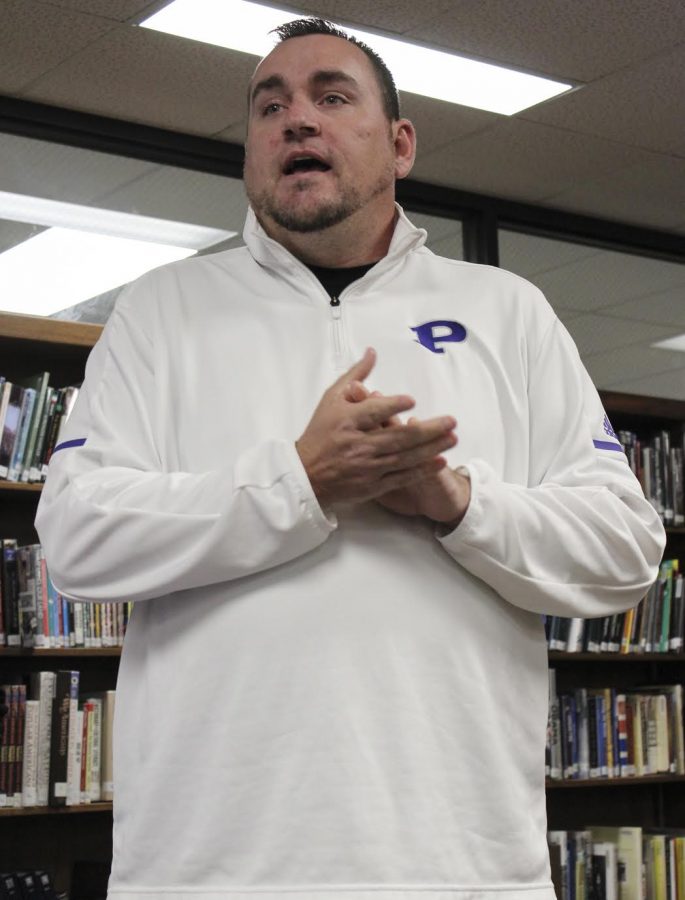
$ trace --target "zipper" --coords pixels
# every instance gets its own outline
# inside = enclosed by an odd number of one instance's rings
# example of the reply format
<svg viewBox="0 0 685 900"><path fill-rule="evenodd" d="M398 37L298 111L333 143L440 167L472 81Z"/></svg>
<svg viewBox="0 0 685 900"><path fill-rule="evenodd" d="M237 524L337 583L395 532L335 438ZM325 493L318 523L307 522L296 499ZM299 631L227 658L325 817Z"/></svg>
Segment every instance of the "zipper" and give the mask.
<svg viewBox="0 0 685 900"><path fill-rule="evenodd" d="M342 326L342 312L340 299L337 295L330 298L330 304L332 315L334 352L336 369L344 369L344 344Z"/></svg>

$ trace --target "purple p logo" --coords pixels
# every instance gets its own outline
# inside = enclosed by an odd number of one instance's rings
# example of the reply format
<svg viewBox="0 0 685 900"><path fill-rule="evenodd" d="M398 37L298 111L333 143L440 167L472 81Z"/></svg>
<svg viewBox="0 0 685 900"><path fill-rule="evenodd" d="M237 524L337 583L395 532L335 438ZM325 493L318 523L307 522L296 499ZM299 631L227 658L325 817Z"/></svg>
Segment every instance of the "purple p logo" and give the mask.
<svg viewBox="0 0 685 900"><path fill-rule="evenodd" d="M465 327L456 321L440 320L434 320L410 329L417 335L417 342L434 353L445 353L444 348L437 346L442 343L461 342L465 340L467 333Z"/></svg>

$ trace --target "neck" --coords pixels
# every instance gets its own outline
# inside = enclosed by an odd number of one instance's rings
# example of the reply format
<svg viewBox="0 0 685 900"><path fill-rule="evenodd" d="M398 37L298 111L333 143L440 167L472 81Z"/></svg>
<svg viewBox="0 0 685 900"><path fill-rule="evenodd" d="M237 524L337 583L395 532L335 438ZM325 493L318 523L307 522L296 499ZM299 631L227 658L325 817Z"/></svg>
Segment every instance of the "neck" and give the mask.
<svg viewBox="0 0 685 900"><path fill-rule="evenodd" d="M293 232L279 226L272 220L258 217L260 224L269 237L277 241L303 263L315 266L349 268L375 263L387 254L394 231L397 215L394 204L384 219L372 221L367 211L361 210L336 225L318 232Z"/></svg>

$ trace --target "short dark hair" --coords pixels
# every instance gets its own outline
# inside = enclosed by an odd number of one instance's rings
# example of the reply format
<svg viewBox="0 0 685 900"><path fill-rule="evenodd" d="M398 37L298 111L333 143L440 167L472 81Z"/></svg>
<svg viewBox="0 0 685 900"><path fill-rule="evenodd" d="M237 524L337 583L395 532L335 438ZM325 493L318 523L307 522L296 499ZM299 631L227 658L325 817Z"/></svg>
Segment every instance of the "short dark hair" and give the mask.
<svg viewBox="0 0 685 900"><path fill-rule="evenodd" d="M368 58L372 66L380 88L384 111L391 122L400 119L400 108L398 91L393 76L385 63L379 55L364 42L349 34L329 21L315 17L296 19L272 30L278 35L280 43L298 37L322 34L341 38L357 46Z"/></svg>

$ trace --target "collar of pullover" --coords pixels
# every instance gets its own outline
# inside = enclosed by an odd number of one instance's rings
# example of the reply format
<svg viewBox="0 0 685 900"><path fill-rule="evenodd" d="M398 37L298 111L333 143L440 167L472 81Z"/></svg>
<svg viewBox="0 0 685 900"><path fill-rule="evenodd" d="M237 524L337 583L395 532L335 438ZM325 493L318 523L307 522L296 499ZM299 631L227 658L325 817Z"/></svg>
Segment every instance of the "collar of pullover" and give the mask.
<svg viewBox="0 0 685 900"><path fill-rule="evenodd" d="M261 265L278 271L285 276L287 272L299 278L304 271L313 279L311 271L282 245L268 236L259 223L251 207L248 211L243 232L244 241L253 258ZM395 228L387 254L368 272L365 278L374 281L380 277L409 252L422 246L425 242L427 235L426 231L413 225L406 216L401 206L396 203L397 217Z"/></svg>

